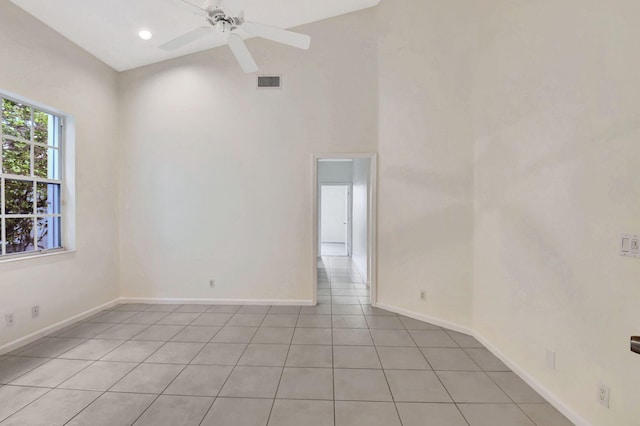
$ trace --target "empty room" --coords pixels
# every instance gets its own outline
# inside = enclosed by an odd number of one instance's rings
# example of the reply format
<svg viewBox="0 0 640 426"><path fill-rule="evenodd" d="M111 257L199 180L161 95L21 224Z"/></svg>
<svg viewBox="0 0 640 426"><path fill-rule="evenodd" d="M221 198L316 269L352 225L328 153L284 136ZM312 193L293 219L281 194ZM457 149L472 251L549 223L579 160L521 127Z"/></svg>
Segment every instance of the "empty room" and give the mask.
<svg viewBox="0 0 640 426"><path fill-rule="evenodd" d="M331 426L640 426L640 159L640 1L623 0L0 0L0 425Z"/></svg>

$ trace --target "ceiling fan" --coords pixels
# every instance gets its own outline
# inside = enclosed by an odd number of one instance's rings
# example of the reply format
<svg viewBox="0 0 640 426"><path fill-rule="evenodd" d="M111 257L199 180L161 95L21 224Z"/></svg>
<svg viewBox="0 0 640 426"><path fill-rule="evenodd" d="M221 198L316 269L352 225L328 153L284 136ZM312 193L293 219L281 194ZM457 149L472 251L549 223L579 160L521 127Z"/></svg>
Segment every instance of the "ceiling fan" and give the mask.
<svg viewBox="0 0 640 426"><path fill-rule="evenodd" d="M257 71L258 67L242 38L241 31L252 35L301 49L309 49L311 40L310 36L267 25L244 20L244 13L238 6L237 0L206 0L201 8L186 0L180 0L201 11L206 20L206 25L199 27L161 45L159 47L164 50L170 51L178 49L206 36L210 35L212 31L216 31L224 36L229 47L245 73L252 73Z"/></svg>

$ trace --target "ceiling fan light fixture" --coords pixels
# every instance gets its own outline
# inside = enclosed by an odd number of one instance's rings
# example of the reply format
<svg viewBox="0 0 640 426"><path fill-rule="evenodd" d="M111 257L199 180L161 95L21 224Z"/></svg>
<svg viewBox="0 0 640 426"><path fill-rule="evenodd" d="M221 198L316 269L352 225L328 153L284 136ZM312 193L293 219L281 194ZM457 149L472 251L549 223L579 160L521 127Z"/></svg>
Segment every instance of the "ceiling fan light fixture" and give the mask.
<svg viewBox="0 0 640 426"><path fill-rule="evenodd" d="M149 30L141 30L138 32L138 36L143 40L147 41L152 39L153 35Z"/></svg>
<svg viewBox="0 0 640 426"><path fill-rule="evenodd" d="M230 28L229 29L230 25L225 21L221 20L215 24L215 28L219 33L223 34L228 32Z"/></svg>

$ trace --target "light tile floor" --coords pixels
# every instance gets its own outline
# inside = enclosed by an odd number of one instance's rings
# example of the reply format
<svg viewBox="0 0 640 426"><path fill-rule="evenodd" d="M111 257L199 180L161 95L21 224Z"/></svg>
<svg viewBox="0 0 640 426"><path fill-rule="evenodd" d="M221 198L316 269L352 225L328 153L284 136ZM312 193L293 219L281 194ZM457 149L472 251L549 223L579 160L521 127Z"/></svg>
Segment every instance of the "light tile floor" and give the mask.
<svg viewBox="0 0 640 426"><path fill-rule="evenodd" d="M347 252L346 251L346 243L321 243L321 256L346 256Z"/></svg>
<svg viewBox="0 0 640 426"><path fill-rule="evenodd" d="M0 425L110 425L323 426L487 426L564 426L572 424L473 338L369 306L368 292L348 258L327 257L319 265L320 304L316 307L167 305L120 305L0 357Z"/></svg>

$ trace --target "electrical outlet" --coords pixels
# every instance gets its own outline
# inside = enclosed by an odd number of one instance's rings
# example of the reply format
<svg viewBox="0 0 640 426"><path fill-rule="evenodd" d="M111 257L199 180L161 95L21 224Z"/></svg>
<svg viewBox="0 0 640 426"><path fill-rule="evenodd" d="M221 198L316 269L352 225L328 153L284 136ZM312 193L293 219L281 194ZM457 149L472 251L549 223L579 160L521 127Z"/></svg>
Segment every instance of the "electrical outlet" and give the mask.
<svg viewBox="0 0 640 426"><path fill-rule="evenodd" d="M40 310L39 309L39 305L34 305L31 309L32 319L39 317Z"/></svg>
<svg viewBox="0 0 640 426"><path fill-rule="evenodd" d="M597 393L598 402L602 405L607 408L609 408L610 390L610 388L604 384L599 382L598 387L598 395Z"/></svg>
<svg viewBox="0 0 640 426"><path fill-rule="evenodd" d="M426 290L421 290L420 293L420 298L422 301L426 301Z"/></svg>
<svg viewBox="0 0 640 426"><path fill-rule="evenodd" d="M210 288L215 288L215 280L210 280L209 284L210 286Z"/></svg>
<svg viewBox="0 0 640 426"><path fill-rule="evenodd" d="M13 314L10 313L5 315L6 324L7 328L8 326L12 326L14 323L14 318Z"/></svg>

